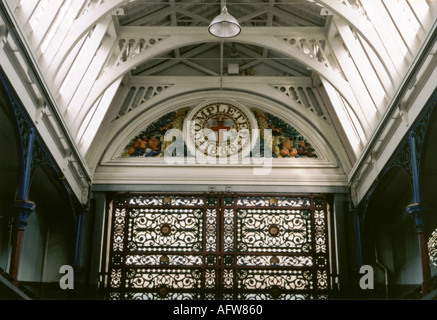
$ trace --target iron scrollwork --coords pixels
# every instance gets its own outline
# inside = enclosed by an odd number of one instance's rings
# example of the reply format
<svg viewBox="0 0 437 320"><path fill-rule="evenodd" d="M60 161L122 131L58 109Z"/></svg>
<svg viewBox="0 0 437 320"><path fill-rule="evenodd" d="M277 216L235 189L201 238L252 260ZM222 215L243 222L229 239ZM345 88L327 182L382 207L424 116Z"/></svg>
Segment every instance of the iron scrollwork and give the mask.
<svg viewBox="0 0 437 320"><path fill-rule="evenodd" d="M327 226L328 213L326 200L323 195L285 196L246 196L216 195L211 193L206 195L150 195L116 194L112 202L112 217L109 288L108 299L176 299L181 300L202 299L206 300L223 299L322 299L328 296L329 286L329 254Z"/></svg>

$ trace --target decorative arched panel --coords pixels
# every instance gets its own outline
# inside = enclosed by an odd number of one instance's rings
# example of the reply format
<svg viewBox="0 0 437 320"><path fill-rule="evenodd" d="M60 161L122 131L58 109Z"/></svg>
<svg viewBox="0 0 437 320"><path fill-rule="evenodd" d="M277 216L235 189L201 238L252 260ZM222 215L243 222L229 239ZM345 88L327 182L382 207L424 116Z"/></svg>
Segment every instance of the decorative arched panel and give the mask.
<svg viewBox="0 0 437 320"><path fill-rule="evenodd" d="M259 109L253 108L251 111L256 120L260 132L259 139L261 156L263 156L264 144L264 130L272 130L272 158L318 158L317 153L310 143L293 127L288 123L281 119ZM184 131L184 121L191 109L187 107L174 112L169 113L149 125L131 140L121 155L121 157L164 157L166 148L170 146L173 141L165 141L164 137L169 130L174 129ZM235 128L236 123L225 114L221 114L222 120L215 119L215 114L211 113L206 124L208 129L215 132L216 135L220 133L220 129L226 132ZM228 104L214 104L224 108L229 106ZM188 152L186 145L184 145L185 157ZM252 149L251 156L255 156L254 155ZM220 124L223 128L218 127Z"/></svg>
<svg viewBox="0 0 437 320"><path fill-rule="evenodd" d="M331 130L323 132L306 121L302 115L269 99L257 99L254 95L230 92L213 95L203 92L185 97L164 102L139 114L118 133L105 150L94 176L96 184L117 183L165 183L171 180L183 183L242 183L255 182L299 184L312 180L318 185L326 185L332 183L345 186L345 174L342 166L344 150L336 141ZM190 121L194 123L200 121L209 138L217 144L216 157L207 158L208 162L198 161L197 149L193 149L186 133ZM250 152L233 157L220 157L224 148L218 147L221 137L220 128L226 136L226 142L230 150L235 141L242 142L241 135L233 135L240 132L237 126L255 134L251 139ZM256 168L267 169L267 174L253 174ZM323 124L329 129L329 124L325 119ZM265 137L264 129L271 136ZM319 171L320 175L314 175L315 170ZM178 138L182 147L178 149ZM232 163L229 159L240 159ZM166 142L166 133L170 134ZM241 140L232 140L234 136ZM177 170L183 166L186 170Z"/></svg>

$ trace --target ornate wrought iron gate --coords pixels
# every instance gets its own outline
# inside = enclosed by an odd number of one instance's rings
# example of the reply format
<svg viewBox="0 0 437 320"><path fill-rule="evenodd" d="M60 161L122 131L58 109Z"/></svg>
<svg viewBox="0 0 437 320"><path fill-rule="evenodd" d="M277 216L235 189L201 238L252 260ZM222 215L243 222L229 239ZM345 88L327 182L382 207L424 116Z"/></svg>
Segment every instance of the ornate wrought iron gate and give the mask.
<svg viewBox="0 0 437 320"><path fill-rule="evenodd" d="M171 300L194 299L230 299L234 300L265 299L315 299L326 298L330 287L327 202L324 195L258 195L209 193L196 195L126 194L115 194L110 208L112 224L110 241L108 299L167 299Z"/></svg>

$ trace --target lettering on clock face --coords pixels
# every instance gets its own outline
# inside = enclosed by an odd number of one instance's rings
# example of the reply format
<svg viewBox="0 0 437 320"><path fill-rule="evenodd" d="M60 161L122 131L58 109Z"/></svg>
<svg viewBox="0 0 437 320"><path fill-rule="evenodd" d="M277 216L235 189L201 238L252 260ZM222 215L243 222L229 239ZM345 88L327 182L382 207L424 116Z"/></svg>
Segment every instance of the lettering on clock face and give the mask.
<svg viewBox="0 0 437 320"><path fill-rule="evenodd" d="M188 124L188 136L197 153L210 157L231 157L240 155L243 150L250 148L251 140L251 134L252 126L249 118L242 110L230 104L224 103L214 103L206 106L197 111L191 118L191 120Z"/></svg>

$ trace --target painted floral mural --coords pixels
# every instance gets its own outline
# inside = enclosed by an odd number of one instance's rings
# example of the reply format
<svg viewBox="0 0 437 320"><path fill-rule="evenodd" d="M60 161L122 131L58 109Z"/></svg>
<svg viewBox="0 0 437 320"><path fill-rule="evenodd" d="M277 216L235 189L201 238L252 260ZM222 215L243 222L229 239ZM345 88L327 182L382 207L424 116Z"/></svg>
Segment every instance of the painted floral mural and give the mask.
<svg viewBox="0 0 437 320"><path fill-rule="evenodd" d="M171 141L164 141L164 137L167 130L174 128L182 131L184 120L190 108L179 109L177 112L172 112L162 117L154 122L132 139L126 148L123 154L124 157L163 157L165 149L173 142Z"/></svg>
<svg viewBox="0 0 437 320"><path fill-rule="evenodd" d="M265 146L264 145L264 129L272 129L272 157L277 158L318 158L315 150L312 146L302 135L286 122L270 114L256 109L252 109L257 120L260 131L260 156L263 156Z"/></svg>
<svg viewBox="0 0 437 320"><path fill-rule="evenodd" d="M277 158L318 158L315 150L309 142L297 131L285 121L270 114L257 109L252 109L253 113L258 123L258 127L260 130L260 139L257 141L259 148L253 148L259 152L253 151L251 157L259 157L264 155L264 129L271 129L272 133L272 157ZM187 107L171 113L167 114L151 124L144 130L134 137L125 149L122 157L163 157L165 150L173 141L164 141L164 137L167 130L172 129L176 129L183 130L184 120L191 108Z"/></svg>

